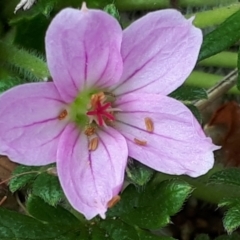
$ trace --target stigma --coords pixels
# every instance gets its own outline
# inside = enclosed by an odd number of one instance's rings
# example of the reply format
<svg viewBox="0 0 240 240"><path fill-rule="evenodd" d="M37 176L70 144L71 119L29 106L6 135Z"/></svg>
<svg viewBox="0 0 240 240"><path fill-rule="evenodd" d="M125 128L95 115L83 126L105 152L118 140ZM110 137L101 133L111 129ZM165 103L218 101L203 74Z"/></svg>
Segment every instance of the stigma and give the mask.
<svg viewBox="0 0 240 240"><path fill-rule="evenodd" d="M90 103L90 108L88 112L87 110L87 115L90 119L90 123L94 121L100 126L104 126L108 125L106 123L110 121L110 122L115 120L115 118L113 114L113 111L119 110L117 109L112 108L111 103L112 102L107 101L106 95L102 92L98 93L91 96Z"/></svg>

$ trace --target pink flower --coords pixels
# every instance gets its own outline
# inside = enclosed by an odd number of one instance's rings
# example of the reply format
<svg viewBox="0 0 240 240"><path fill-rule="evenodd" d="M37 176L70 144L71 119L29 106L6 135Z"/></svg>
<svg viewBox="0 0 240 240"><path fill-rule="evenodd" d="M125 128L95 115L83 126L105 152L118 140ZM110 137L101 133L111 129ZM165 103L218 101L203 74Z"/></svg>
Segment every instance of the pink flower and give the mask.
<svg viewBox="0 0 240 240"><path fill-rule="evenodd" d="M74 208L90 219L98 214L104 218L110 201L118 195L122 187L128 155L158 171L171 174L185 174L195 177L206 173L214 164L213 151L218 148L212 144L211 139L206 137L194 116L182 103L166 96L180 86L191 72L196 62L202 40L202 32L193 26L191 20L186 20L177 10L163 10L150 13L136 21L123 31L115 19L103 11L82 9L81 11L68 8L60 12L51 23L46 34L46 49L48 65L54 82L31 83L15 87L0 96L0 153L7 155L14 161L26 165L45 165L56 161L59 179L66 196Z"/></svg>

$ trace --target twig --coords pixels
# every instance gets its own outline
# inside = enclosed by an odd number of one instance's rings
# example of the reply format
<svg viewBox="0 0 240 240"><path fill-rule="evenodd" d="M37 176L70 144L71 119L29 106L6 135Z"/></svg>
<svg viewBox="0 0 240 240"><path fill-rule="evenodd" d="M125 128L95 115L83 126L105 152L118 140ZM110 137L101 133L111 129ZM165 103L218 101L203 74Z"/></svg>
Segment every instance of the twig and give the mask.
<svg viewBox="0 0 240 240"><path fill-rule="evenodd" d="M219 82L214 86L207 91L208 99L200 100L193 101L192 104L196 106L200 111L204 110L210 103L214 101L218 98L223 95L235 85L237 80L238 74L238 73L237 69L231 72Z"/></svg>

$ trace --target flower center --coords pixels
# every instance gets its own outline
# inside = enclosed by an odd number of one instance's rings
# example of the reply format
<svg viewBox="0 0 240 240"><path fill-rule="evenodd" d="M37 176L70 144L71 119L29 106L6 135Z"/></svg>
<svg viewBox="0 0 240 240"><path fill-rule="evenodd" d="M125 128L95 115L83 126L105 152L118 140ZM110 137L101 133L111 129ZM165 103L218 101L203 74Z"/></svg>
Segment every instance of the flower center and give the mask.
<svg viewBox="0 0 240 240"><path fill-rule="evenodd" d="M115 118L113 114L113 111L116 111L117 109L112 108L110 102L106 102L107 99L105 94L102 92L98 93L91 96L90 105L90 110L86 113L88 117L89 115L90 121L91 124L94 120L99 126L105 126L107 122L108 123L114 120L115 120Z"/></svg>

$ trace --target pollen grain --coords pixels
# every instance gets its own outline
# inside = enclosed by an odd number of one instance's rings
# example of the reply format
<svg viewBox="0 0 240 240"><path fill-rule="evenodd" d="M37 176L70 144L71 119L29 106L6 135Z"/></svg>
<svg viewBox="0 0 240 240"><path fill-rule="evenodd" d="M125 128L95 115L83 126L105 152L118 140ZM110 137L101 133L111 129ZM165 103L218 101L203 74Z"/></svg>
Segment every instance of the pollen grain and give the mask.
<svg viewBox="0 0 240 240"><path fill-rule="evenodd" d="M134 142L138 145L142 146L146 146L147 145L147 141L136 139L138 138L134 138Z"/></svg>

